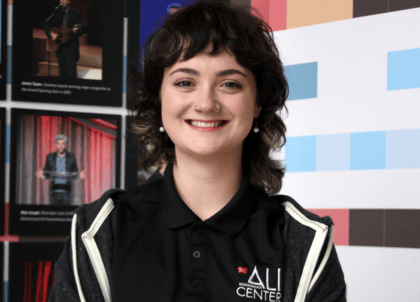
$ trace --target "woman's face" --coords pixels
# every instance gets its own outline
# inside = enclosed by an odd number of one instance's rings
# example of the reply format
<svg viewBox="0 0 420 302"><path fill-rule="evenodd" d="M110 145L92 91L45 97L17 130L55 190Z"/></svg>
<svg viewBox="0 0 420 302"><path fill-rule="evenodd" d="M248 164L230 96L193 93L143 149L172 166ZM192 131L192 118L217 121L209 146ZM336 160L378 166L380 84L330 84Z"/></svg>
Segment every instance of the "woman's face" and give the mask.
<svg viewBox="0 0 420 302"><path fill-rule="evenodd" d="M256 104L256 82L252 73L246 68L238 64L234 55L225 51L212 57L205 52L199 54L187 61L178 61L172 66L165 68L161 89L162 111L162 119L165 129L175 146L177 157L180 152L191 155L223 155L227 152L234 151L241 155L243 142L250 131L254 118L258 117L261 107Z"/></svg>

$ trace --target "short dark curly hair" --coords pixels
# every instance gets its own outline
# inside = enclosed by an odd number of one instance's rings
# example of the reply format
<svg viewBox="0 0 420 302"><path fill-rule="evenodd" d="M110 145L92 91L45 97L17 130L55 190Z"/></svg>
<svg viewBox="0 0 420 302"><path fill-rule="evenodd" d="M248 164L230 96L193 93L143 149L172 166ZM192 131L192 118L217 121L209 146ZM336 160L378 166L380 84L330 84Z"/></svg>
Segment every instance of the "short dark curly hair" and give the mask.
<svg viewBox="0 0 420 302"><path fill-rule="evenodd" d="M158 130L162 125L160 92L165 68L173 65L183 55L183 60L187 61L207 48L208 44L213 46L210 55L216 55L224 50L234 54L238 63L252 72L255 77L257 86L257 103L262 107L257 123L260 130L258 134L250 133L243 142L242 166L243 174L254 186L268 194L274 194L280 191L285 170L281 162L270 157L270 153L281 149L286 143L286 127L280 115L283 108L287 111L285 104L288 94L288 87L283 68L270 26L260 18L252 14L249 8L214 2L199 2L180 9L174 14L168 16L161 28L153 33L148 39L143 48L142 72L131 69L134 80L128 94L133 114L132 130L136 135L140 151L139 160L140 168L147 170L162 158L168 162L175 162L175 151L174 144L166 133L162 133Z"/></svg>

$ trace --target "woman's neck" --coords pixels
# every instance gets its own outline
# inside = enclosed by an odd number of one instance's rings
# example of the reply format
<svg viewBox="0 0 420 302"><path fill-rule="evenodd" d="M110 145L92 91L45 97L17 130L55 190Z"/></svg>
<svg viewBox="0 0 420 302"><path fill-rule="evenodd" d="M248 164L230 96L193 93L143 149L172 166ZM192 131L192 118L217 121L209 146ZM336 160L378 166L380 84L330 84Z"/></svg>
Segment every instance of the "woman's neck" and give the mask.
<svg viewBox="0 0 420 302"><path fill-rule="evenodd" d="M220 157L206 158L205 160L185 156L181 153L177 153L173 171L175 185L179 195L188 207L199 217L203 220L210 218L224 207L236 193L241 183L242 178L241 159L241 155L236 152L231 152L230 154L226 153Z"/></svg>

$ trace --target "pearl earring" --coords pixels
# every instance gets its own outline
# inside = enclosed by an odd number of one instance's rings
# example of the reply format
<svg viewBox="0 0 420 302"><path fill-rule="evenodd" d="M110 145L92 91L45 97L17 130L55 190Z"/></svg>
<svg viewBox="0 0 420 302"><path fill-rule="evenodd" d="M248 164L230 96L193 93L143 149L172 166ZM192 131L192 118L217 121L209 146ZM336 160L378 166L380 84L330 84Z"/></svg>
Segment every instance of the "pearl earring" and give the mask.
<svg viewBox="0 0 420 302"><path fill-rule="evenodd" d="M257 125L257 121L255 119L255 127L253 129L254 133L258 133L259 131L259 129Z"/></svg>
<svg viewBox="0 0 420 302"><path fill-rule="evenodd" d="M165 130L163 126L162 125L159 129L160 132L164 132Z"/></svg>

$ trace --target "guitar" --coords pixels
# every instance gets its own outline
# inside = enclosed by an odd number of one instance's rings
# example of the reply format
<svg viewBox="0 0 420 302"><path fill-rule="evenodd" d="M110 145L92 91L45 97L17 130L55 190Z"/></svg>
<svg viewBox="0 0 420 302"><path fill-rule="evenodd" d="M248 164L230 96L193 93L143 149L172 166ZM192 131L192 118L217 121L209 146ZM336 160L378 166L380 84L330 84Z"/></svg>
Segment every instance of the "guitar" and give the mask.
<svg viewBox="0 0 420 302"><path fill-rule="evenodd" d="M71 37L70 33L72 33L74 28L77 28L80 32L80 30L83 31L87 26L87 22L83 22L75 25L71 28L67 28L69 27L63 25L59 28L55 27L51 28L51 32L52 32L58 35L58 36L55 40L51 38L49 38L49 42L50 48L53 52L54 51L58 50L61 45L65 43L71 39Z"/></svg>

